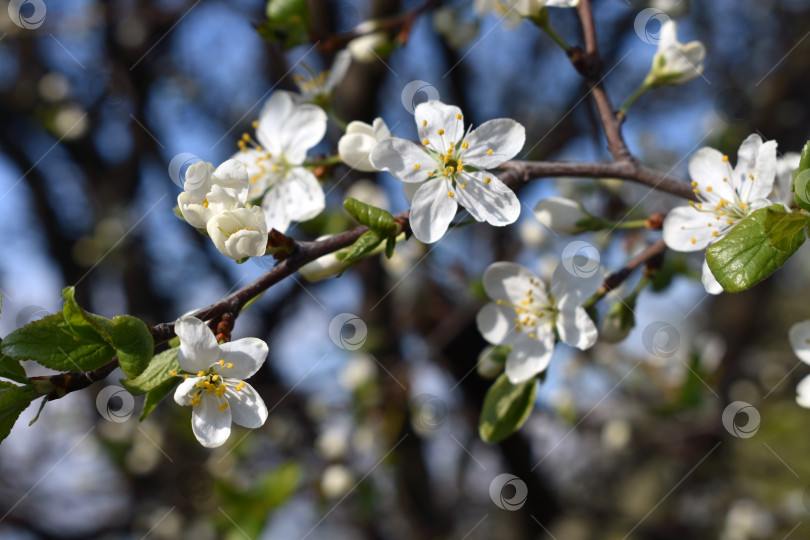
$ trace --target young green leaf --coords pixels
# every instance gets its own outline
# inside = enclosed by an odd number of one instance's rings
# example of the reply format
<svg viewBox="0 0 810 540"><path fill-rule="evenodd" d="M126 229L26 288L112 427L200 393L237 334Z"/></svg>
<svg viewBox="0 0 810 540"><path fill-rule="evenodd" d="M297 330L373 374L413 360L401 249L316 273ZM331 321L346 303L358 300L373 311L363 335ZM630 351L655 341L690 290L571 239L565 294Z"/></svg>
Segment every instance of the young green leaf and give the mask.
<svg viewBox="0 0 810 540"><path fill-rule="evenodd" d="M158 386L146 393L143 409L139 419L142 422L166 396L172 392L181 381L182 379L177 377L173 377L168 379Z"/></svg>
<svg viewBox="0 0 810 540"><path fill-rule="evenodd" d="M783 265L802 244L805 240L804 228L808 225L807 217L800 213L789 213L781 205L773 205L756 211L741 221L722 239L709 247L706 252L706 260L714 276L727 292L739 292L749 288L767 277Z"/></svg>
<svg viewBox="0 0 810 540"><path fill-rule="evenodd" d="M379 233L383 237L395 236L398 232L398 226L395 220L391 214L384 210L364 203L358 200L351 198L347 198L344 202L345 209L360 223Z"/></svg>
<svg viewBox="0 0 810 540"><path fill-rule="evenodd" d="M167 381L172 380L180 381L181 379L171 373L172 371L179 372L180 367L177 361L177 355L178 349L173 348L162 352L154 357L144 371L136 377L131 379L121 379L120 381L125 388L133 395L140 395L156 389L161 386Z"/></svg>
<svg viewBox="0 0 810 540"><path fill-rule="evenodd" d="M89 327L83 328L81 332L75 331L66 321L62 311L33 322L9 334L0 345L2 353L16 360L33 360L46 367L62 371L89 371L102 366L114 356L115 350L99 335L88 331Z"/></svg>
<svg viewBox="0 0 810 540"><path fill-rule="evenodd" d="M346 252L338 254L337 256L343 263L351 263L360 259L376 249L383 240L376 231L370 230L363 234Z"/></svg>
<svg viewBox="0 0 810 540"><path fill-rule="evenodd" d="M33 400L41 396L30 386L18 386L12 383L4 381L0 381L0 442L7 437L20 414L28 407Z"/></svg>
<svg viewBox="0 0 810 540"><path fill-rule="evenodd" d="M19 361L0 353L0 376L20 383L30 385L31 381L27 377L23 367L19 362Z"/></svg>
<svg viewBox="0 0 810 540"><path fill-rule="evenodd" d="M798 206L806 210L810 210L810 141L808 141L802 149L799 166L793 173L793 179L792 190L794 193L794 200Z"/></svg>
<svg viewBox="0 0 810 540"><path fill-rule="evenodd" d="M533 407L536 392L537 382L536 377L518 385L511 385L505 373L499 376L487 392L481 413L479 424L479 433L483 441L491 443L499 442L520 428L528 418Z"/></svg>

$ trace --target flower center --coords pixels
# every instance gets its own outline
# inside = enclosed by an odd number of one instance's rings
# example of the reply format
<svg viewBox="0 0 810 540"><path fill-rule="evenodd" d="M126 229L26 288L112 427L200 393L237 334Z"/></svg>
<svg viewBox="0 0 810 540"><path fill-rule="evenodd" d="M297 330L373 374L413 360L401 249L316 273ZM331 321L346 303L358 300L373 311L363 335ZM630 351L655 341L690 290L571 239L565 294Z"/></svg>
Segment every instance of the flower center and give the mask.
<svg viewBox="0 0 810 540"><path fill-rule="evenodd" d="M519 332L527 331L530 338L535 339L536 337L535 331L541 320L549 316L551 321L558 311L555 305L555 301L553 297L544 295L538 292L539 280L532 278L530 281L530 285L523 298L517 304L506 300L497 300L496 304L512 307L515 312L515 331Z"/></svg>

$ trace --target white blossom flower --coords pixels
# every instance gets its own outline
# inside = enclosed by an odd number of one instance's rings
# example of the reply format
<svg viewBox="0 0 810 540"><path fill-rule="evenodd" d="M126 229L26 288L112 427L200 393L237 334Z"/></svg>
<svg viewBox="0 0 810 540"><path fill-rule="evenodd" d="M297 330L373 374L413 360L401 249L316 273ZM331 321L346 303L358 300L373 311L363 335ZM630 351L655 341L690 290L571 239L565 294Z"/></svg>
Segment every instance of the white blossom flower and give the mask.
<svg viewBox="0 0 810 540"><path fill-rule="evenodd" d="M684 44L678 42L676 33L677 29L676 23L670 19L661 26L658 48L652 62L652 66L645 83L651 86L659 86L669 84L674 85L687 83L700 75L704 69L703 62L706 52L704 44L699 41L694 41Z"/></svg>
<svg viewBox="0 0 810 540"><path fill-rule="evenodd" d="M416 238L426 243L433 243L444 235L460 204L478 221L500 226L515 223L520 213L520 204L515 194L496 176L487 170L498 166L517 155L525 141L525 128L516 121L504 118L487 121L476 129L464 131L463 117L459 108L431 100L417 105L415 115L421 145L404 139L394 137L378 142L370 156L371 163L376 169L387 171L404 183L422 183L413 197L410 219L410 224Z"/></svg>
<svg viewBox="0 0 810 540"><path fill-rule="evenodd" d="M693 188L700 202L678 207L670 211L663 223L663 238L668 247L676 251L689 252L703 250L711 244L723 238L734 225L757 209L768 206L772 203L766 198L771 193L776 172L776 141L763 142L759 135L753 133L740 145L736 167L732 169L728 157L713 148L705 147L697 151L689 161L689 170ZM719 295L723 290L710 271L708 265L704 260L702 281L707 292Z"/></svg>
<svg viewBox="0 0 810 540"><path fill-rule="evenodd" d="M293 81L299 86L300 95L292 95L297 102L320 102L326 97L330 96L339 83L345 78L351 63L352 55L347 48L336 53L330 70L321 72L316 74L310 71L308 74L299 74L293 77Z"/></svg>
<svg viewBox="0 0 810 540"><path fill-rule="evenodd" d="M184 219L192 226L198 228L205 228L208 221L212 216L223 211L243 207L247 199L248 191L248 174L244 164L232 159L225 162L215 169L212 163L199 162L190 166L185 174L184 192L178 195L178 205Z"/></svg>
<svg viewBox="0 0 810 540"><path fill-rule="evenodd" d="M369 156L378 142L392 136L383 118L376 118L372 125L359 121L353 121L348 124L346 132L340 139L338 143L338 151L342 161L351 168L365 172L372 172L376 170L369 161Z"/></svg>
<svg viewBox="0 0 810 540"><path fill-rule="evenodd" d="M600 271L587 272L581 278L567 268L575 268L574 259L567 259L558 265L552 276L550 289L534 273L522 266L511 262L497 262L489 266L483 277L483 284L487 295L494 301L482 307L477 316L477 326L483 337L492 344L513 346L507 357L505 371L510 381L514 384L525 382L546 369L550 361L555 343L555 331L560 340L581 350L587 349L595 344L597 337L597 328L581 305L602 285L602 275Z"/></svg>
<svg viewBox="0 0 810 540"><path fill-rule="evenodd" d="M788 335L791 346L794 352L799 359L806 364L810 364L810 320L806 320L795 324L790 329ZM797 386L797 394L796 401L801 407L810 408L810 376L806 376Z"/></svg>
<svg viewBox="0 0 810 540"><path fill-rule="evenodd" d="M209 235L218 250L225 255L237 261L250 257L259 257L265 255L268 239L268 230L265 218L261 208L255 206L249 209L241 208L222 212L213 216L208 222L206 228Z"/></svg>
<svg viewBox="0 0 810 540"><path fill-rule="evenodd" d="M263 108L256 126L256 137L259 144L254 148L248 149L244 140L239 142L241 151L232 157L246 164L249 178L251 199L263 196L262 203L268 229L274 228L283 233L287 230L292 221L306 221L318 215L325 208L325 198L323 190L316 177L303 166L308 150L320 142L326 132L327 115L321 108L310 104L297 105L289 92L276 91Z"/></svg>
<svg viewBox="0 0 810 540"><path fill-rule="evenodd" d="M583 211L582 207L578 202L562 197L549 197L538 202L535 208L534 214L536 218L540 223L553 231L572 234L584 231L585 229L576 224L591 217Z"/></svg>
<svg viewBox="0 0 810 540"><path fill-rule="evenodd" d="M380 53L389 48L390 42L385 32L376 32L364 35L351 40L347 45L347 49L350 53L353 59L361 63L372 63L380 59Z"/></svg>
<svg viewBox="0 0 810 540"><path fill-rule="evenodd" d="M220 446L225 443L230 434L232 422L245 427L254 429L263 425L269 415L263 400L251 385L243 381L257 372L268 354L268 345L258 338L248 337L220 345L211 331L203 321L193 317L182 317L175 323L175 331L180 340L177 360L186 377L175 390L174 399L180 406L192 405L192 429L197 439L203 446L211 448Z"/></svg>
<svg viewBox="0 0 810 540"><path fill-rule="evenodd" d="M535 17L539 15L542 9L549 7L576 7L580 0L474 0L473 5L473 9L477 14L482 15L493 13L505 19L507 27L515 27L520 23L523 17Z"/></svg>
<svg viewBox="0 0 810 540"><path fill-rule="evenodd" d="M780 202L789 207L795 204L794 195L792 191L793 177L793 172L799 167L801 155L795 152L790 152L778 157L776 163L776 177L771 196L772 200Z"/></svg>

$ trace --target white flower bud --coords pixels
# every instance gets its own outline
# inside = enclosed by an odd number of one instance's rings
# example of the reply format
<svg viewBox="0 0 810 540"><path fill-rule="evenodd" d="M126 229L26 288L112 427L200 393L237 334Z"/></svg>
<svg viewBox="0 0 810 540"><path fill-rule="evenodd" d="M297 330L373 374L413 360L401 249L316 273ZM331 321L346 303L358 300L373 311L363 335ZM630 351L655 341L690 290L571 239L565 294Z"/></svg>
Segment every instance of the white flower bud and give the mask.
<svg viewBox="0 0 810 540"><path fill-rule="evenodd" d="M319 258L305 265L299 269L299 273L309 282L316 282L341 273L346 269L349 265L341 261L336 257L336 253L330 253Z"/></svg>
<svg viewBox="0 0 810 540"><path fill-rule="evenodd" d="M588 230L577 225L578 222L590 218L589 214L585 213L580 205L575 201L560 197L551 197L546 199L539 201L535 208L534 214L539 222L553 231L572 234Z"/></svg>
<svg viewBox="0 0 810 540"><path fill-rule="evenodd" d="M340 139L338 143L338 151L342 161L351 168L365 172L375 172L376 170L369 161L369 155L379 141L392 136L383 119L378 117L371 125L358 121L353 121L347 126L346 133Z"/></svg>
<svg viewBox="0 0 810 540"><path fill-rule="evenodd" d="M266 250L268 231L263 210L259 207L252 207L251 209L241 208L222 212L210 218L206 226L208 233L218 250L227 256L235 260L240 260L249 257L263 256Z"/></svg>
<svg viewBox="0 0 810 540"><path fill-rule="evenodd" d="M347 44L347 48L355 61L362 63L372 63L379 59L380 52L390 44L386 33L382 32L376 32L369 34L363 35L352 40Z"/></svg>
<svg viewBox="0 0 810 540"><path fill-rule="evenodd" d="M213 215L226 211L243 207L247 198L249 181L245 164L231 158L215 169L212 163L199 162L190 166L185 175L184 192L178 195L178 205L184 219L195 228L204 228Z"/></svg>
<svg viewBox="0 0 810 540"><path fill-rule="evenodd" d="M653 59L652 66L645 82L652 86L658 86L668 84L674 85L687 83L700 75L704 69L703 62L706 51L703 43L699 41L694 41L684 44L678 42L676 34L677 24L673 21L668 19L662 26L660 32L661 38L658 45L658 50Z"/></svg>
<svg viewBox="0 0 810 540"><path fill-rule="evenodd" d="M504 372L504 358L493 353L495 346L486 346L479 355L476 369L477 373L484 379L494 379Z"/></svg>

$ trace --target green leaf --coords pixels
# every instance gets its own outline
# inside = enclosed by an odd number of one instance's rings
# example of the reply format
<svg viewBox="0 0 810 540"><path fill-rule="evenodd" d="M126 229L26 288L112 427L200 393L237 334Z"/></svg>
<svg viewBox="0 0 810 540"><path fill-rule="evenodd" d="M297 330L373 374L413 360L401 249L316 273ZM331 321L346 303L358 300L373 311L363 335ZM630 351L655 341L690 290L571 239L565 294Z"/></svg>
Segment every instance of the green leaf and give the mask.
<svg viewBox="0 0 810 540"><path fill-rule="evenodd" d="M396 246L396 237L392 236L386 240L385 254L388 259L392 258L394 254Z"/></svg>
<svg viewBox="0 0 810 540"><path fill-rule="evenodd" d="M365 233L346 251L336 255L342 262L347 263L355 262L376 249L383 240L376 231L370 230Z"/></svg>
<svg viewBox="0 0 810 540"><path fill-rule="evenodd" d="M19 361L0 353L0 376L20 383L30 385L31 381L27 377L24 369Z"/></svg>
<svg viewBox="0 0 810 540"><path fill-rule="evenodd" d="M142 422L166 396L172 392L181 381L182 379L177 377L173 377L153 389L147 392L144 403L142 412L139 419Z"/></svg>
<svg viewBox="0 0 810 540"><path fill-rule="evenodd" d="M780 205L773 205L756 211L741 221L722 239L709 247L706 252L706 260L714 276L727 292L739 292L749 288L767 277L783 265L805 240L804 228L808 225L807 216L800 213L789 213Z"/></svg>
<svg viewBox="0 0 810 540"><path fill-rule="evenodd" d="M119 380L123 385L132 395L140 395L156 389L170 380L176 380L178 383L181 379L176 376L171 374L172 369L178 373L181 369L177 361L177 355L178 349L173 348L162 352L154 357L144 371L135 378Z"/></svg>
<svg viewBox="0 0 810 540"><path fill-rule="evenodd" d="M18 386L12 383L4 381L0 381L0 442L7 437L20 414L27 408L34 399L41 396L29 386Z"/></svg>
<svg viewBox="0 0 810 540"><path fill-rule="evenodd" d="M66 287L62 293L65 303L63 309L67 321L75 331L85 334L91 332L96 334L114 348L118 357L119 365L127 377L132 378L143 372L152 357L154 350L154 342L147 326L141 320L129 315L123 315L115 316L112 320L88 312L79 307L75 300L73 287Z"/></svg>
<svg viewBox="0 0 810 540"><path fill-rule="evenodd" d="M99 335L88 331L89 327L82 327L79 332L66 322L62 311L33 322L9 334L0 346L2 353L16 360L33 360L46 367L62 371L89 371L102 366L114 357L114 349Z"/></svg>
<svg viewBox="0 0 810 540"><path fill-rule="evenodd" d="M280 42L285 50L309 41L309 17L308 4L306 0L269 0L266 6L267 21L257 28L261 36L269 40Z"/></svg>
<svg viewBox="0 0 810 540"><path fill-rule="evenodd" d="M502 440L520 428L528 418L533 408L537 384L536 378L518 385L511 385L505 373L499 376L487 392L484 402L479 423L479 434L485 442L494 443Z"/></svg>
<svg viewBox="0 0 810 540"><path fill-rule="evenodd" d="M344 207L357 221L373 230L377 232L383 237L395 236L398 232L398 226L395 220L391 214L384 210L364 203L358 200L351 198L347 198L344 202Z"/></svg>
<svg viewBox="0 0 810 540"><path fill-rule="evenodd" d="M794 193L794 200L798 206L806 210L810 210L810 141L808 141L802 149L799 166L793 173L792 178L793 178L792 189Z"/></svg>

